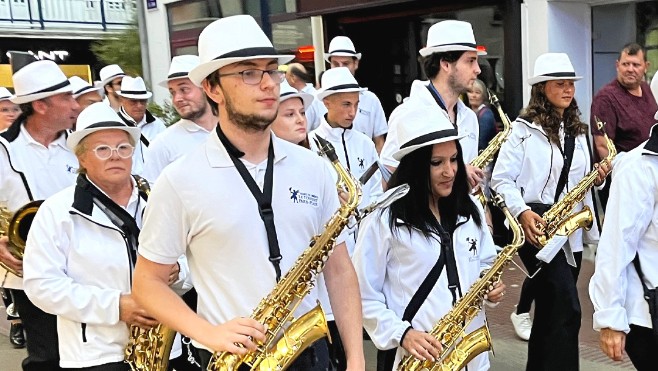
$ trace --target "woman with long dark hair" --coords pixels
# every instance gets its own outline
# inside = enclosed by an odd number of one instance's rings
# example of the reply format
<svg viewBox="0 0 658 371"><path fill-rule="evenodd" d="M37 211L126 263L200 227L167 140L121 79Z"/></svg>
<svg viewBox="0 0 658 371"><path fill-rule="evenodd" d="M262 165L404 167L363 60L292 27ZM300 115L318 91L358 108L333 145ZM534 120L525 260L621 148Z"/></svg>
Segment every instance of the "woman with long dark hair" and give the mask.
<svg viewBox="0 0 658 371"><path fill-rule="evenodd" d="M526 329L520 335L528 335L530 302L535 301L535 317L529 337L527 370L578 370L578 333L580 328L581 312L576 285L584 242L598 240L598 230L593 227L590 231L576 230L549 263L541 263L535 256L539 246L538 238L544 233L538 226L546 224L541 215L562 198L592 169L591 152L586 134L587 126L579 117L580 113L575 98L575 80L579 79L567 55L562 53L545 53L537 59L533 76L527 80L532 87L530 102L512 126L510 137L503 145L493 171L491 183L494 190L503 196L512 214L517 217L525 233L526 243L518 253L532 278L525 280L516 313L512 313L512 321L523 319ZM572 209L577 212L587 206L594 210L591 192L587 192L586 198ZM600 185L605 178L606 166L600 168L596 185Z"/></svg>
<svg viewBox="0 0 658 371"><path fill-rule="evenodd" d="M442 351L440 342L427 333L451 308L495 258L495 246L484 221L484 213L479 203L471 196L457 131L445 115L436 115L432 107L420 107L408 115L404 125L398 130L400 149L393 155L400 163L389 182L390 188L406 183L411 187L409 193L389 207L371 214L362 221L353 259L359 280L362 298L364 326L376 347L389 352L380 352L378 359L378 370L390 370L407 354L422 360L436 359ZM487 370L489 365L487 354L481 354L469 363L469 370ZM499 283L488 295L488 301L499 302L504 294L505 286ZM466 327L467 334L483 325L485 318L483 311Z"/></svg>

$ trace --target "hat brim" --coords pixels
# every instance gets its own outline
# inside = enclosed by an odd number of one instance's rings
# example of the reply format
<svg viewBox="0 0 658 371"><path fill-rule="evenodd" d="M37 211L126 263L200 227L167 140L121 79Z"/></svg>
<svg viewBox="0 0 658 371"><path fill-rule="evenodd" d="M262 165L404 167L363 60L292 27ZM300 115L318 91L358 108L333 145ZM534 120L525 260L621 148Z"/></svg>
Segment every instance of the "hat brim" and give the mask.
<svg viewBox="0 0 658 371"><path fill-rule="evenodd" d="M292 98L300 98L302 101L305 110L307 110L309 106L310 106L314 99L313 95L308 93L298 92L300 93L296 93L290 94L280 97L280 102L283 102Z"/></svg>
<svg viewBox="0 0 658 371"><path fill-rule="evenodd" d="M109 77L101 81L102 85L103 86L104 86L108 84L112 81L117 78L122 78L126 76L128 76L124 73L120 74L117 74Z"/></svg>
<svg viewBox="0 0 658 371"><path fill-rule="evenodd" d="M117 122L117 126L109 126L99 127L88 129L84 129L79 131L75 131L69 134L66 142L68 147L71 151L75 151L75 147L87 136L93 133L104 130L113 130L111 129L126 131L133 139L135 144L139 143L141 134L141 130L136 127L128 127L123 123Z"/></svg>
<svg viewBox="0 0 658 371"><path fill-rule="evenodd" d="M474 51L478 52L478 55L484 55L479 53L477 49L478 48L462 45L450 44L452 45L432 46L423 48L419 50L419 54L424 57L426 57L432 54L437 53L447 52L454 51Z"/></svg>
<svg viewBox="0 0 658 371"><path fill-rule="evenodd" d="M253 56L238 57L217 59L200 64L190 71L188 75L189 79L197 86L201 87L203 80L215 71L227 65L247 60L260 59L277 59L279 64L284 64L289 62L296 57L293 55L257 55Z"/></svg>
<svg viewBox="0 0 658 371"><path fill-rule="evenodd" d="M327 97L331 95L339 93L360 92L367 91L368 89L366 88L361 87L357 88L352 88L333 90L325 89L321 89L317 92L316 96L318 100L322 100Z"/></svg>
<svg viewBox="0 0 658 371"><path fill-rule="evenodd" d="M16 104L22 104L31 102L46 98L52 96L64 93L72 93L72 89L70 84L59 89L42 93L30 94L19 96L10 97L10 101Z"/></svg>
<svg viewBox="0 0 658 371"><path fill-rule="evenodd" d="M535 76L528 79L527 82L529 85L533 85L541 82L555 80L574 80L574 81L582 79L582 76L545 76L541 75L539 76Z"/></svg>
<svg viewBox="0 0 658 371"><path fill-rule="evenodd" d="M465 137L467 135L458 135L456 136L449 136L432 140L422 143L403 148L399 150L393 154L393 158L398 161L400 161L406 155L418 149L423 147L432 145L451 141L455 140L459 140Z"/></svg>
<svg viewBox="0 0 658 371"><path fill-rule="evenodd" d="M128 99L141 100L148 99L152 96L152 92L147 92L144 94L124 94L120 91L115 92L120 96Z"/></svg>
<svg viewBox="0 0 658 371"><path fill-rule="evenodd" d="M15 97L13 96L15 95L11 95L7 96L0 96L0 101L9 100L10 100Z"/></svg>
<svg viewBox="0 0 658 371"><path fill-rule="evenodd" d="M330 53L325 55L325 60L327 63L331 63L330 61L330 57L335 56L355 57L357 60L361 60L362 54L363 53L358 53L354 54L346 52L333 52L335 53Z"/></svg>
<svg viewBox="0 0 658 371"><path fill-rule="evenodd" d="M185 76L180 76L168 78L158 83L158 85L164 88L169 88L168 84L169 82L174 80L189 79L189 76L187 75L183 75Z"/></svg>
<svg viewBox="0 0 658 371"><path fill-rule="evenodd" d="M73 98L76 99L81 96L88 93L93 92L95 91L100 93L100 91L101 87L95 87L89 86L91 87L85 88L86 89L80 91L77 93L73 93Z"/></svg>

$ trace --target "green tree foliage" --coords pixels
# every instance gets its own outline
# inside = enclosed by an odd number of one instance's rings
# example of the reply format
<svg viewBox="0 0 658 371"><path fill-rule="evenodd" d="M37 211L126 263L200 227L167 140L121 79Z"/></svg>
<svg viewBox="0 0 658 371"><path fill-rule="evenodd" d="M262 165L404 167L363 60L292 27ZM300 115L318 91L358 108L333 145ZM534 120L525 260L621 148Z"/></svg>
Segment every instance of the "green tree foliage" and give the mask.
<svg viewBox="0 0 658 371"><path fill-rule="evenodd" d="M163 105L159 105L154 102L149 102L147 109L155 116L159 118L164 122L167 127L175 123L180 120L180 117L175 109L169 100L164 100Z"/></svg>
<svg viewBox="0 0 658 371"><path fill-rule="evenodd" d="M116 64L120 65L124 72L132 76L142 76L142 67L140 41L136 18L131 25L126 29L118 33L108 33L102 40L92 43L91 50L99 60L105 64Z"/></svg>

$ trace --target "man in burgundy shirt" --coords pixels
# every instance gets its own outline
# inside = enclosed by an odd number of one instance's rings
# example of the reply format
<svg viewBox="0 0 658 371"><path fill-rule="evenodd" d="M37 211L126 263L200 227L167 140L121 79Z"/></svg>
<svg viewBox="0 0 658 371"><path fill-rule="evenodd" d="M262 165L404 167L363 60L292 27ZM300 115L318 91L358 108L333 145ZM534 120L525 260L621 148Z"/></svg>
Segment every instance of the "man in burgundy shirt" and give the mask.
<svg viewBox="0 0 658 371"><path fill-rule="evenodd" d="M628 152L649 138L650 130L655 122L654 116L658 110L658 106L649 86L644 80L645 74L649 65L644 48L636 43L629 43L623 47L616 63L617 77L601 89L595 96L592 103L590 125L596 150L594 155L600 159L607 156L608 152L602 131L597 128L595 117L606 124L604 129L608 136L614 143L618 152ZM607 202L609 185L609 180L604 190L598 191L604 209Z"/></svg>

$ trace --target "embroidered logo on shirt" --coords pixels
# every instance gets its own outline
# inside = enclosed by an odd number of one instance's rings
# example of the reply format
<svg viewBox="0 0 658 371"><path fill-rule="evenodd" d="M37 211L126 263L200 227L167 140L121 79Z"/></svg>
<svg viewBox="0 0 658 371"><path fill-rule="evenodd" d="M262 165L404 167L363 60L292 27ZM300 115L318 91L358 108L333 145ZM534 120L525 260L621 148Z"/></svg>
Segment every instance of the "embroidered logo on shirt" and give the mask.
<svg viewBox="0 0 658 371"><path fill-rule="evenodd" d="M360 108L358 108L358 112L367 116L371 115L370 114L370 112Z"/></svg>
<svg viewBox="0 0 658 371"><path fill-rule="evenodd" d="M364 163L364 159L357 157L358 162L358 166L362 169L364 169L365 168Z"/></svg>
<svg viewBox="0 0 658 371"><path fill-rule="evenodd" d="M301 192L300 190L289 187L290 199L295 203L305 204L310 205L316 207L318 206L319 197L313 194Z"/></svg>
<svg viewBox="0 0 658 371"><path fill-rule="evenodd" d="M79 169L69 165L66 165L66 171L73 174L77 174L78 170Z"/></svg>
<svg viewBox="0 0 658 371"><path fill-rule="evenodd" d="M475 139L476 136L475 133L470 133L469 136L470 139Z"/></svg>
<svg viewBox="0 0 658 371"><path fill-rule="evenodd" d="M473 256L476 256L477 252L477 239L474 238L472 239L468 237L467 236L466 240L470 245L469 252L471 251L473 252Z"/></svg>

